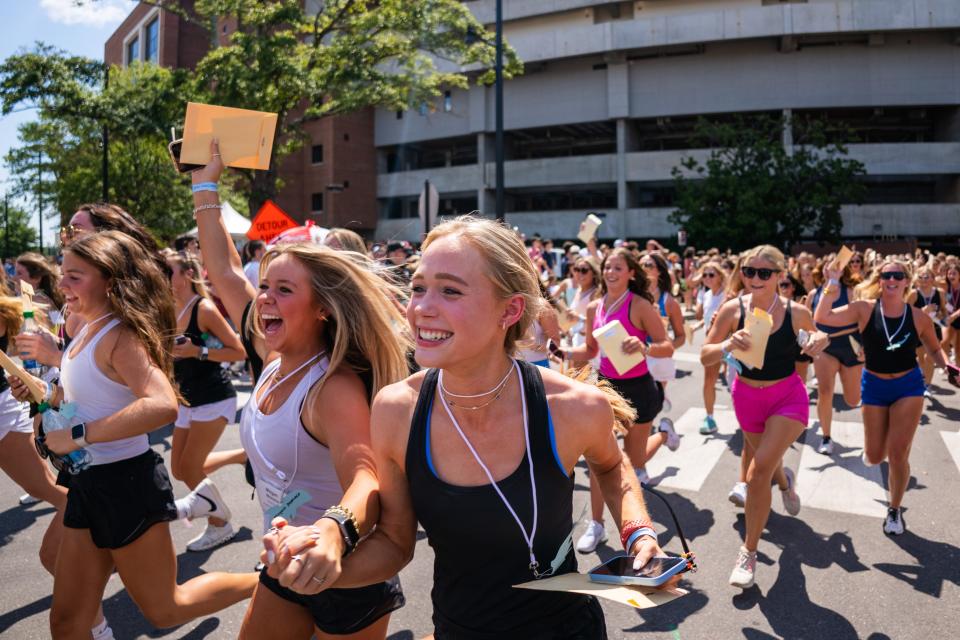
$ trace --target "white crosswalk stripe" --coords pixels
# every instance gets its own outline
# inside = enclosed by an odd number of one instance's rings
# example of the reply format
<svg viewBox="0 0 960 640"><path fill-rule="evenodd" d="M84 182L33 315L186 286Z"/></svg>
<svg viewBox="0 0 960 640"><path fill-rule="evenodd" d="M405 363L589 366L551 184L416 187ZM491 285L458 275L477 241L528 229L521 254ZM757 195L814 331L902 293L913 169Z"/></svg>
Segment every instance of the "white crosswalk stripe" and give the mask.
<svg viewBox="0 0 960 640"><path fill-rule="evenodd" d="M954 432L940 431L940 434L958 469L960 472L960 432Z"/></svg>
<svg viewBox="0 0 960 640"><path fill-rule="evenodd" d="M676 431L681 435L680 448L675 452L671 452L664 447L646 464L646 469L651 479L660 487L699 491L714 467L728 448L727 442L736 432L738 425L733 411L715 411L714 416L718 426L718 433L707 436L701 435L698 431L706 415L705 408L690 408L675 423Z"/></svg>
<svg viewBox="0 0 960 640"><path fill-rule="evenodd" d="M835 446L835 453L829 456L817 453L816 448L821 440L818 429L812 428L807 430L797 475L797 491L805 506L846 513L878 517L884 517L887 497L879 466L867 467L862 463L861 454L864 442L863 425L859 423L834 421L831 431Z"/></svg>

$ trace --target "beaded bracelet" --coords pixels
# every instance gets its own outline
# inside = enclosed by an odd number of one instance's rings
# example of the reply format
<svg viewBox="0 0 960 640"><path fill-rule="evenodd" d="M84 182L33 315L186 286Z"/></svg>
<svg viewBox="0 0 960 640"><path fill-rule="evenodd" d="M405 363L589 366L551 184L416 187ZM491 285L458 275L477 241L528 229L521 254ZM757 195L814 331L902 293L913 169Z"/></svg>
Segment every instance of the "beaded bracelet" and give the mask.
<svg viewBox="0 0 960 640"><path fill-rule="evenodd" d="M623 524L620 530L621 544L625 547L627 546L627 542L631 534L637 530L642 528L653 529L653 523L649 520L632 520Z"/></svg>
<svg viewBox="0 0 960 640"><path fill-rule="evenodd" d="M196 218L197 214L202 211L206 210L217 209L221 209L221 204L204 204L198 206L194 208L193 213L194 218Z"/></svg>

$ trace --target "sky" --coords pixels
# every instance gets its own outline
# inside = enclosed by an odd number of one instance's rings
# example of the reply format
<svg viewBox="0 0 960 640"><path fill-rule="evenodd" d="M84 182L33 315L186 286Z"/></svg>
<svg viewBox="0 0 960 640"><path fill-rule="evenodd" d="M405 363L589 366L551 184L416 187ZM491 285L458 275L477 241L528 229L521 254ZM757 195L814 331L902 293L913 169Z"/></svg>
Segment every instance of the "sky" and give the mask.
<svg viewBox="0 0 960 640"><path fill-rule="evenodd" d="M103 60L104 43L138 2L130 0L85 0L85 5L77 6L76 0L0 0L0 60L25 49L29 50L39 41L52 45L74 55L81 55L98 60ZM18 142L17 126L36 118L35 111L24 111L0 117L0 194L9 189L9 171L2 159ZM44 231L44 245L48 244L55 236L58 225L56 220L47 222ZM38 223L34 215L34 227Z"/></svg>

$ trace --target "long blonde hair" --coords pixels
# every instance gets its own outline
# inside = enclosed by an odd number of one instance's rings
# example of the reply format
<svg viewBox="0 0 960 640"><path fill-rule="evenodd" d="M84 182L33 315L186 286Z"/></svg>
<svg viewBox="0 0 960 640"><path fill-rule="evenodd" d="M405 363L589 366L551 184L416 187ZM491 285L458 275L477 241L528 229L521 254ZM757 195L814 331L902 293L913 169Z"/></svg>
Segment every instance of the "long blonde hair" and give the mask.
<svg viewBox="0 0 960 640"><path fill-rule="evenodd" d="M869 277L856 287L855 291L859 300L874 300L879 299L882 291L880 274L885 266L893 264L901 267L905 274L908 286L904 288L903 294L905 298L910 289L910 284L912 280L912 268L909 262L894 256L889 256L878 266L871 270Z"/></svg>
<svg viewBox="0 0 960 640"><path fill-rule="evenodd" d="M372 261L357 253L340 251L309 243L278 244L266 253L261 262L261 273L265 273L269 265L280 256L288 255L299 262L309 273L314 300L325 310L326 317L321 336L327 350L330 371L335 371L342 363L362 377L370 375L370 399L383 387L406 377L409 373L407 356L411 343L406 331L406 320L393 303L400 295L399 288L380 275ZM261 336L259 314L255 305L248 321L249 331ZM322 380L313 390L322 387Z"/></svg>
<svg viewBox="0 0 960 640"><path fill-rule="evenodd" d="M519 236L510 228L495 221L472 215L465 215L439 224L428 235L421 247L424 253L433 242L448 236L455 236L464 240L479 252L487 268L487 274L493 284L497 294L502 300L519 294L524 299L524 310L519 320L507 329L503 345L507 355L512 355L517 347L517 342L523 339L532 323L538 316L545 302L541 294L538 274Z"/></svg>
<svg viewBox="0 0 960 640"><path fill-rule="evenodd" d="M191 288L193 293L209 300L210 296L209 291L202 276L203 272L199 260L193 255L180 251L182 252L175 252L168 256L167 260L176 264L181 274L185 274L189 271L192 275L189 279L191 283Z"/></svg>

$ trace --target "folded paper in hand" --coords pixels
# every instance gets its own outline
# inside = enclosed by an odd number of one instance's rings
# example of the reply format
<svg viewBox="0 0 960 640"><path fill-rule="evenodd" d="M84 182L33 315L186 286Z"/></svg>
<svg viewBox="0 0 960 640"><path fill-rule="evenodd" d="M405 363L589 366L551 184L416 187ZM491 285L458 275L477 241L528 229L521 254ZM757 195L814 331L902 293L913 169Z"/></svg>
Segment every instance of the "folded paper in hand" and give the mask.
<svg viewBox="0 0 960 640"><path fill-rule="evenodd" d="M761 309L754 309L752 314L747 314L744 320L744 327L750 335L751 346L747 351L736 349L731 351L735 358L752 369L759 369L763 368L766 346L772 329L773 319L767 312Z"/></svg>
<svg viewBox="0 0 960 640"><path fill-rule="evenodd" d="M619 320L614 320L593 331L593 335L599 344L603 353L621 375L629 371L644 361L644 354L640 351L629 354L623 352L622 344L630 336Z"/></svg>
<svg viewBox="0 0 960 640"><path fill-rule="evenodd" d="M232 167L263 170L269 169L278 115L273 113L188 102L185 119L183 141L180 157L180 163L206 165L210 160L210 140L217 137L223 164Z"/></svg>
<svg viewBox="0 0 960 640"><path fill-rule="evenodd" d="M588 214L582 224L582 228L578 234L578 238L585 244L594 236L597 229L602 223L602 219L593 214Z"/></svg>
<svg viewBox="0 0 960 640"><path fill-rule="evenodd" d="M44 397L46 389L39 384L35 379L5 353L0 349L0 365L7 374L18 378L23 381L29 390L35 402L41 402Z"/></svg>
<svg viewBox="0 0 960 640"><path fill-rule="evenodd" d="M569 573L562 575L515 585L514 588L519 588L536 590L569 592L596 596L638 609L650 608L664 604L689 593L682 588L660 589L630 585L622 585L606 584L591 582L585 574Z"/></svg>

